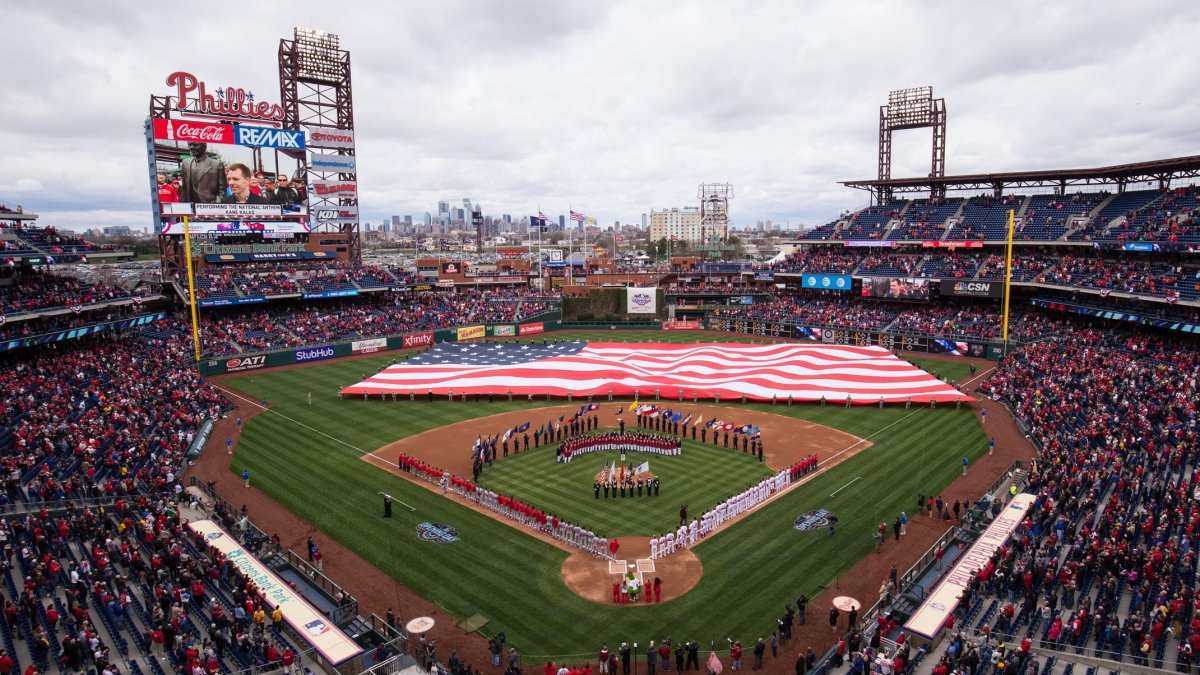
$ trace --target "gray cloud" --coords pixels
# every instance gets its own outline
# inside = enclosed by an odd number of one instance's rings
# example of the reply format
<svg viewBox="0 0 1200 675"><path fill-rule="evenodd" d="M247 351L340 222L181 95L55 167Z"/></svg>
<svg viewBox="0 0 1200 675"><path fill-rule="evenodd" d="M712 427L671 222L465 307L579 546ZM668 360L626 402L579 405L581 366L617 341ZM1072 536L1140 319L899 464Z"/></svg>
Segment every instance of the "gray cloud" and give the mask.
<svg viewBox="0 0 1200 675"><path fill-rule="evenodd" d="M730 181L737 192L731 211L737 224L765 218L817 225L866 200L835 182L874 176L878 107L891 89L930 84L950 107L948 170L952 173L1102 165L1196 153L1200 135L1195 123L1200 76L1186 56L1200 24L1200 4L1177 1L1120 5L1073 2L940 3L936 2L726 3L709 0L673 3L520 1L411 3L292 3L287 14L268 4L238 5L236 21L226 12L191 12L184 6L18 0L0 8L12 55L0 100L0 136L9 160L0 165L0 197L39 211L47 223L76 227L148 223L149 186L141 132L150 93L166 94L165 76L186 69L212 84L245 86L265 99L277 100L276 48L297 24L338 33L353 59L362 207L368 220L435 209L438 198L472 197L493 214L583 210L604 223L634 220L653 207L692 205L699 181ZM927 173L929 131L896 134L893 176Z"/></svg>

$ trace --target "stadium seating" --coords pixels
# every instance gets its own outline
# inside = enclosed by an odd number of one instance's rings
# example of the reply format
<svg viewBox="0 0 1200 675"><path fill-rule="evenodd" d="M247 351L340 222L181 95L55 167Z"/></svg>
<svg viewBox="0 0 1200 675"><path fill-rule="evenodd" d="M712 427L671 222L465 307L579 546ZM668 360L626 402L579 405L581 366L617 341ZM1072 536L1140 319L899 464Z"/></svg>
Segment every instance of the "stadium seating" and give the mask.
<svg viewBox="0 0 1200 675"><path fill-rule="evenodd" d="M891 240L940 240L945 233L945 221L957 212L963 200L958 198L932 200L915 200L910 202L901 219L901 223L888 234L887 238Z"/></svg>
<svg viewBox="0 0 1200 675"><path fill-rule="evenodd" d="M1023 196L1010 195L999 199L989 196L979 196L970 198L963 206L961 221L953 227L945 238L949 240L978 240L1001 241L1007 239L1007 222L1009 210L1018 211L1025 199Z"/></svg>
<svg viewBox="0 0 1200 675"><path fill-rule="evenodd" d="M11 285L0 286L0 314L15 314L67 307L78 307L99 302L130 297L130 293L118 288L98 283L88 283L75 278L48 274L38 274L15 279Z"/></svg>

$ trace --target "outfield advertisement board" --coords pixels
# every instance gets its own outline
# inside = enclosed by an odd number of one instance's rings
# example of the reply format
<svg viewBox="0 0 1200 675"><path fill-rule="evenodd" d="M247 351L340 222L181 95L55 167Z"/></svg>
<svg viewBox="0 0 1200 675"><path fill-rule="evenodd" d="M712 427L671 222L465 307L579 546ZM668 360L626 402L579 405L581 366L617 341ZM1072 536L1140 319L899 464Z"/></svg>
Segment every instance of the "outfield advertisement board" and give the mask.
<svg viewBox="0 0 1200 675"><path fill-rule="evenodd" d="M461 327L456 330L456 339L461 341L485 337L486 331L486 327L482 325L477 326Z"/></svg>
<svg viewBox="0 0 1200 675"><path fill-rule="evenodd" d="M225 372L238 372L266 367L267 361L267 355L254 355L256 356L236 357L225 361L224 366Z"/></svg>
<svg viewBox="0 0 1200 675"><path fill-rule="evenodd" d="M516 327L513 325L497 325L492 327L492 335L499 337L512 336L516 335Z"/></svg>
<svg viewBox="0 0 1200 675"><path fill-rule="evenodd" d="M361 340L352 342L351 349L352 353L357 354L373 353L386 350L388 346L388 342L386 338L374 338L376 339Z"/></svg>
<svg viewBox="0 0 1200 675"><path fill-rule="evenodd" d="M323 613L311 605L285 581L239 545L236 540L211 520L204 519L189 523L188 527L202 537L205 544L214 548L221 553L226 560L249 578L270 607L281 609L285 621L307 642L332 664L337 665L359 654L362 650L352 639L324 617Z"/></svg>
<svg viewBox="0 0 1200 675"><path fill-rule="evenodd" d="M412 334L402 336L402 348L409 348L427 346L434 344L434 332L423 332Z"/></svg>
<svg viewBox="0 0 1200 675"><path fill-rule="evenodd" d="M995 552L1005 543L1020 524L1037 498L1032 494L1020 493L1013 498L969 549L956 562L947 575L926 597L922 604L904 625L904 629L933 641L954 611L963 592L970 584L974 575L988 563Z"/></svg>
<svg viewBox="0 0 1200 675"><path fill-rule="evenodd" d="M333 346L321 346L295 350L295 363L305 363L320 360L329 359L335 357L335 350Z"/></svg>
<svg viewBox="0 0 1200 675"><path fill-rule="evenodd" d="M545 327L543 322L534 322L536 323L521 324L519 327L519 335L525 335L538 334L545 331Z"/></svg>

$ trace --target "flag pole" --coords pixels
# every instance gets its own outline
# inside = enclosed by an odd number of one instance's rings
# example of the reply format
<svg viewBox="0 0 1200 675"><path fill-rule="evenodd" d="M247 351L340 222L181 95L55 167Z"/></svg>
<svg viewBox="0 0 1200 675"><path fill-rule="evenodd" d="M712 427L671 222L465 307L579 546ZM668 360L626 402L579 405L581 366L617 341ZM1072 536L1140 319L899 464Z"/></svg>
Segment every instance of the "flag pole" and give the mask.
<svg viewBox="0 0 1200 675"><path fill-rule="evenodd" d="M1008 215L1008 221L1005 269L1004 300L1002 323L1003 356L1007 356L1008 350L1008 332L1012 268L1011 270L1015 216L1015 211L1010 209Z"/></svg>

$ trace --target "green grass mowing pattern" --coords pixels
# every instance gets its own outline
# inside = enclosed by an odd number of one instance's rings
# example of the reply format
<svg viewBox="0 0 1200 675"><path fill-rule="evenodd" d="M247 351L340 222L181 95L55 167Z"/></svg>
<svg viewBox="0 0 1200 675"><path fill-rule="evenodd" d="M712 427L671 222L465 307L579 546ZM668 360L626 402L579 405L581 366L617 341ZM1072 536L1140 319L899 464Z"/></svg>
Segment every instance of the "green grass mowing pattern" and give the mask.
<svg viewBox="0 0 1200 675"><path fill-rule="evenodd" d="M599 641L660 639L668 634L678 639L751 639L769 631L775 616L802 591L812 597L872 549L871 531L881 520L889 523L903 510L911 512L917 493L937 494L961 472L961 456L979 457L986 450L984 434L969 410L816 406L753 404L745 406L821 423L863 437L872 436L873 446L697 547L705 572L698 587L682 598L661 606L632 609L596 605L574 595L563 586L558 570L567 554L357 459L360 455L399 438L481 415L544 405L523 402L465 405L338 401L335 390L391 362L394 355L376 359L332 363L301 370L245 375L231 383L255 399L268 398L273 410L247 423L228 485L218 486L236 504L241 469L250 469L256 486L384 571L461 618L477 612L492 619L485 631L503 630L528 658L576 654L591 658ZM791 524L797 515L821 507L840 515L837 538L825 540L823 532L798 533ZM449 545L418 540L414 528L422 521L446 522L459 530L463 539ZM414 513L397 504L393 520L382 519L379 492L387 492L417 509ZM305 404L306 392L313 391L315 406ZM832 498L832 492L862 476ZM607 333L589 339L613 339ZM975 496L946 494L947 499Z"/></svg>
<svg viewBox="0 0 1200 675"><path fill-rule="evenodd" d="M658 496L638 495L605 498L603 491L597 500L593 487L595 475L614 461L619 462L619 453L614 450L577 455L570 463L555 462L554 446L547 446L528 452L499 459L481 475L480 484L491 490L515 496L567 521L581 525L606 537L649 536L663 533L677 526L680 505L688 504L690 513L697 517L706 509L774 473L747 453L686 440L680 456L666 456L652 453L628 452L626 462L636 465L647 460L651 470L662 482Z"/></svg>

